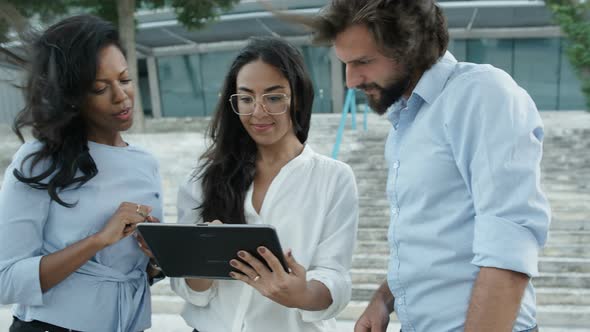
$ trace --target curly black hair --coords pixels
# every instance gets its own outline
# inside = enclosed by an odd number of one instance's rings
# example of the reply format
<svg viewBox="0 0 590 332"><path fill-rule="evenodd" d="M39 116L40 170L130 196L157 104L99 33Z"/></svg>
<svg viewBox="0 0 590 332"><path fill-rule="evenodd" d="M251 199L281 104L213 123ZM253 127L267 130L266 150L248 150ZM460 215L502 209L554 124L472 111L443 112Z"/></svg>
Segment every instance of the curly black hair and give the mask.
<svg viewBox="0 0 590 332"><path fill-rule="evenodd" d="M86 124L81 115L81 108L96 78L99 51L106 46L115 45L124 53L120 43L118 31L112 23L91 15L79 15L67 18L49 27L39 36L33 39L30 55L30 67L25 92L25 106L14 119L13 130L24 143L21 129L30 126L34 137L42 143L42 148L28 155L23 161L19 169L15 169L13 173L18 180L36 189L47 190L51 198L62 206L71 207L76 205L62 201L57 193L62 189L74 185L81 186L99 173L88 149ZM32 175L32 170L40 161L48 161L48 167L36 175ZM24 168L25 161L31 159L30 170L26 172ZM25 174L31 174L28 178Z"/></svg>

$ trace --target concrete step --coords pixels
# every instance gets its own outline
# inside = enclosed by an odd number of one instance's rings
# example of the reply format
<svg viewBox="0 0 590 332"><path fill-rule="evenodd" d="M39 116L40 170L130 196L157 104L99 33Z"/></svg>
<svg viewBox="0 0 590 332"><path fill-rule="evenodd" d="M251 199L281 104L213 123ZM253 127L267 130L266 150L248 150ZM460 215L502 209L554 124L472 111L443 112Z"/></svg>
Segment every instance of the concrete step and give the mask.
<svg viewBox="0 0 590 332"><path fill-rule="evenodd" d="M373 216L365 216L362 210L359 212L359 229L377 229L379 232L386 231L389 225L390 219L389 215Z"/></svg>
<svg viewBox="0 0 590 332"><path fill-rule="evenodd" d="M586 245L590 246L590 230L571 231L567 230L562 230L550 229L548 236L547 243L548 246L553 245ZM554 226L554 224L551 225Z"/></svg>
<svg viewBox="0 0 590 332"><path fill-rule="evenodd" d="M590 306L590 288L544 287L541 286L538 279L534 279L534 283L537 291L537 303L545 305L575 305ZM173 313L178 312L182 309L183 301L170 289L169 279L165 279L152 286L151 290L154 303L154 312L163 313ZM361 301L370 300L374 292L385 279L385 274L383 269L374 269L371 271L380 271L379 278L372 283L362 283L353 281L352 299L356 301Z"/></svg>
<svg viewBox="0 0 590 332"><path fill-rule="evenodd" d="M537 308L537 318L539 326L564 326L581 328L585 328L589 331L588 327L590 327L590 306L579 306L551 305L545 306L540 304ZM563 329L564 332L569 331L568 329Z"/></svg>
<svg viewBox="0 0 590 332"><path fill-rule="evenodd" d="M574 245L588 245L590 248L590 231L580 231L558 230L554 230L550 230L547 242L547 246ZM389 225L389 219L383 221L381 227L363 227L359 229L357 240L378 241L387 241L387 228ZM381 221L383 218L378 217L375 219ZM361 220L360 223L364 224L366 220ZM367 221L372 220L372 218L366 218Z"/></svg>
<svg viewBox="0 0 590 332"><path fill-rule="evenodd" d="M183 308L185 303L184 299L181 298L175 294L170 295L152 295L152 312L159 314L180 314Z"/></svg>
<svg viewBox="0 0 590 332"><path fill-rule="evenodd" d="M380 284L373 283L367 284L355 284L353 283L351 299L353 301L369 301L372 297L375 291L376 291ZM385 278L381 281L384 282Z"/></svg>
<svg viewBox="0 0 590 332"><path fill-rule="evenodd" d="M590 289L580 288L563 288L559 287L553 288L542 288L536 288L537 300L537 305L561 305L584 306L590 306Z"/></svg>
<svg viewBox="0 0 590 332"><path fill-rule="evenodd" d="M389 256L389 247L386 241L366 241L357 241L355 248L355 255L360 254L365 254L382 255Z"/></svg>
<svg viewBox="0 0 590 332"><path fill-rule="evenodd" d="M362 314L366 308L369 302L367 301L356 301L352 300L343 311L339 314L337 319L347 320L351 320L356 321ZM396 316L395 312L390 315L391 322L398 322L397 316ZM395 332L400 331L398 330L392 330Z"/></svg>
<svg viewBox="0 0 590 332"><path fill-rule="evenodd" d="M546 273L590 273L590 259L586 258L581 258L561 257L557 258L549 257L539 257L539 270ZM357 252L353 257L352 267L359 269L373 269L386 268L389 258L387 254L377 254L370 252L361 253L357 251Z"/></svg>
<svg viewBox="0 0 590 332"><path fill-rule="evenodd" d="M569 245L551 245L546 247L541 251L541 255L547 257L569 257L590 258L590 244L579 244Z"/></svg>
<svg viewBox="0 0 590 332"><path fill-rule="evenodd" d="M372 179L367 181L366 178L360 177L357 176L357 188L359 192L369 192L380 191L384 196L385 198L387 178L384 178Z"/></svg>
<svg viewBox="0 0 590 332"><path fill-rule="evenodd" d="M357 234L357 241L366 241L375 242L380 241L386 243L387 239L387 230L388 222L383 223L383 227L359 227ZM359 222L362 223L364 222Z"/></svg>
<svg viewBox="0 0 590 332"><path fill-rule="evenodd" d="M359 213L359 217L366 219L366 218L375 217L379 219L385 218L389 218L389 206L387 205L385 206L373 206L369 208L370 207L361 207Z"/></svg>
<svg viewBox="0 0 590 332"><path fill-rule="evenodd" d="M152 326L145 332L188 332L190 329L178 312L174 311L170 312L160 312L155 308L161 308L165 302L161 302L161 300L152 298L152 303L156 306L152 312L152 318L151 316ZM353 330L355 323L356 317L364 310L366 303L363 303L363 306L345 308L341 314L337 317L336 328L336 332L349 332ZM0 331L8 331L12 321L12 313L10 307L0 305ZM400 325L393 315L394 319L390 323L387 330L396 332L400 330ZM355 317L355 320L344 318L346 317ZM553 332L548 330L544 329L544 332ZM578 332L576 331L568 330L570 332Z"/></svg>
<svg viewBox="0 0 590 332"><path fill-rule="evenodd" d="M164 297L168 296L177 297L176 293L173 292L170 286L170 280L169 278L165 278L151 286L151 290L152 296L164 296Z"/></svg>
<svg viewBox="0 0 590 332"><path fill-rule="evenodd" d="M363 196L359 195L359 205L362 209L362 207L377 206L382 206L387 207L389 206L389 202L385 197L385 190L384 193L382 197Z"/></svg>
<svg viewBox="0 0 590 332"><path fill-rule="evenodd" d="M540 253L540 257L554 258L569 257L590 259L590 245L556 245L545 247ZM385 255L389 255L389 246L387 241L376 241L358 240L355 249L355 254L364 254Z"/></svg>
<svg viewBox="0 0 590 332"><path fill-rule="evenodd" d="M574 231L590 231L590 220L563 220L558 217L560 216L553 216L552 219L550 228L551 230ZM590 214L590 210L588 213Z"/></svg>
<svg viewBox="0 0 590 332"><path fill-rule="evenodd" d="M551 222L550 229L550 234L548 239L548 243L556 243L581 244L590 242L590 217L586 220L567 220L554 215ZM389 204L385 201L380 201L369 204L364 204L360 201L368 201L369 197L377 195L375 192L364 192L359 202L361 222L365 219L374 217L389 223ZM377 196L386 196L382 193Z"/></svg>
<svg viewBox="0 0 590 332"><path fill-rule="evenodd" d="M590 324L590 306L551 306L539 305L537 308L537 318L540 329L544 332L588 332ZM345 310L339 316L339 318L355 320L359 317L368 305L368 301L351 301ZM390 316L393 321L398 321L394 313Z"/></svg>
<svg viewBox="0 0 590 332"><path fill-rule="evenodd" d="M560 272L561 273L549 272L540 272L540 276L533 278L533 283L534 287L552 288L562 287L567 288L590 289L590 273ZM353 285L362 284L381 284L386 278L386 266L379 268L351 268L352 280Z"/></svg>
<svg viewBox="0 0 590 332"><path fill-rule="evenodd" d="M379 172L384 173L387 171L387 166L384 161L379 159L375 159L373 163L367 162L360 158L356 159L351 159L347 158L342 160L346 162L346 163L350 165L355 173L355 176L359 172L363 172L375 174ZM361 182L358 179L362 177L357 177L357 183Z"/></svg>
<svg viewBox="0 0 590 332"><path fill-rule="evenodd" d="M352 267L356 269L380 269L387 268L387 264L389 259L388 255L368 253L356 253L353 256Z"/></svg>
<svg viewBox="0 0 590 332"><path fill-rule="evenodd" d="M581 316L586 314L587 306L555 306L539 304L538 309L538 316L539 324L544 332L588 332L588 329L584 329L586 321L586 316ZM161 331L157 328L167 328L167 332L172 326L179 328L173 331L181 331L186 330L183 320L178 316L185 302L177 296L152 296L153 320L153 326L149 331ZM343 311L338 315L337 319L342 326L344 321L349 321L350 329L367 307L369 301L351 301ZM396 315L394 313L390 316L391 322L388 331L398 331L399 325ZM6 316L9 316L8 309L4 309ZM162 321L164 316L170 316L164 321ZM340 331L352 331L347 329L343 329ZM563 315L569 311L570 315ZM8 324L4 327L8 329ZM573 320L571 322L566 319Z"/></svg>
<svg viewBox="0 0 590 332"><path fill-rule="evenodd" d="M590 273L590 258L564 257L539 257L539 271L546 273Z"/></svg>
<svg viewBox="0 0 590 332"><path fill-rule="evenodd" d="M590 273L549 273L541 272L539 276L533 279L533 284L537 287L558 287L577 288L590 289Z"/></svg>
<svg viewBox="0 0 590 332"><path fill-rule="evenodd" d="M538 305L560 305L583 306L590 306L590 289L564 288L536 288L537 302ZM375 291L379 285L375 284L361 284L353 286L352 295L352 301L367 301L371 299Z"/></svg>
<svg viewBox="0 0 590 332"><path fill-rule="evenodd" d="M566 205L574 200L578 200L582 202L590 202L590 192L578 192L574 191L562 192L558 192L548 191L547 196L551 202L560 203L566 204Z"/></svg>
<svg viewBox="0 0 590 332"><path fill-rule="evenodd" d="M564 212L574 212L587 211L587 213L589 209L586 203L584 202L576 201L572 201L565 204L557 205L552 207L551 209L553 214L558 214Z"/></svg>

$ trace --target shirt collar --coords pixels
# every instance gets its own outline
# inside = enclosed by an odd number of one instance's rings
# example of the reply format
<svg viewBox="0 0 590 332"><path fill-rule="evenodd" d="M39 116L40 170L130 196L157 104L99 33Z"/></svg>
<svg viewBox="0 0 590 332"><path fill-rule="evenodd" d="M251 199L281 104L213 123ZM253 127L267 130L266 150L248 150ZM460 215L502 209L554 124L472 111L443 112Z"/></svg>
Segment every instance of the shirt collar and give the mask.
<svg viewBox="0 0 590 332"><path fill-rule="evenodd" d="M387 118L396 129L399 122L400 116L400 112L407 108L411 108L416 112L424 102L431 104L439 96L452 73L457 63L456 59L448 50L429 70L428 70L421 76L409 99L402 98L398 101L390 106L387 111Z"/></svg>
<svg viewBox="0 0 590 332"><path fill-rule="evenodd" d="M446 53L428 70L423 74L418 83L414 89L412 94L415 94L421 97L426 103L431 104L441 93L453 71L457 62L456 58L447 50Z"/></svg>
<svg viewBox="0 0 590 332"><path fill-rule="evenodd" d="M297 156L291 160L285 165L282 167L281 171L290 169L306 163L313 158L314 154L315 154L309 144L305 144L303 149L301 153Z"/></svg>
<svg viewBox="0 0 590 332"><path fill-rule="evenodd" d="M399 122L400 112L408 107L417 109L421 106L423 102L430 104L439 96L452 73L457 62L456 58L447 50L446 53L428 70L421 76L409 99L402 98L388 108L386 116L396 129Z"/></svg>

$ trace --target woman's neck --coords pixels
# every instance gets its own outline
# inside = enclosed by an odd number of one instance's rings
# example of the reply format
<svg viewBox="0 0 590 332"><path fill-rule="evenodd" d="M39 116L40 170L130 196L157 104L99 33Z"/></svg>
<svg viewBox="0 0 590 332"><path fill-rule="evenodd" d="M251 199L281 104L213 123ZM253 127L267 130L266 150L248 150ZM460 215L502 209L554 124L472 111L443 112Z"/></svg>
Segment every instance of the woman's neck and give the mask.
<svg viewBox="0 0 590 332"><path fill-rule="evenodd" d="M111 135L104 135L90 134L89 132L88 139L89 141L93 141L93 142L106 145L118 147L123 147L127 146L127 144L123 139L120 133L118 132Z"/></svg>
<svg viewBox="0 0 590 332"><path fill-rule="evenodd" d="M261 166L272 167L281 167L288 163L291 160L300 155L303 150L304 146L295 136L287 137L281 142L268 146L257 146L257 164Z"/></svg>

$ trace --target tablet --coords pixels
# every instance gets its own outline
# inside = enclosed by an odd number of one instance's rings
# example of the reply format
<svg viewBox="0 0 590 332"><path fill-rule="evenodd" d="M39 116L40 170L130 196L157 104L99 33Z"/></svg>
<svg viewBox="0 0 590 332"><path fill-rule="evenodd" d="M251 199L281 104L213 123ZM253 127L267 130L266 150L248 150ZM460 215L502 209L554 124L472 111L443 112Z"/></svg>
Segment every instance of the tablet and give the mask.
<svg viewBox="0 0 590 332"><path fill-rule="evenodd" d="M156 261L166 276L171 277L203 278L216 279L234 279L229 276L230 271L236 271L229 263L231 259L239 259L236 253L240 250L245 250L266 264L266 262L257 251L258 246L265 246L278 258L284 269L288 271L283 252L274 228L269 225L233 224L193 224L140 223L137 228L154 255Z"/></svg>

